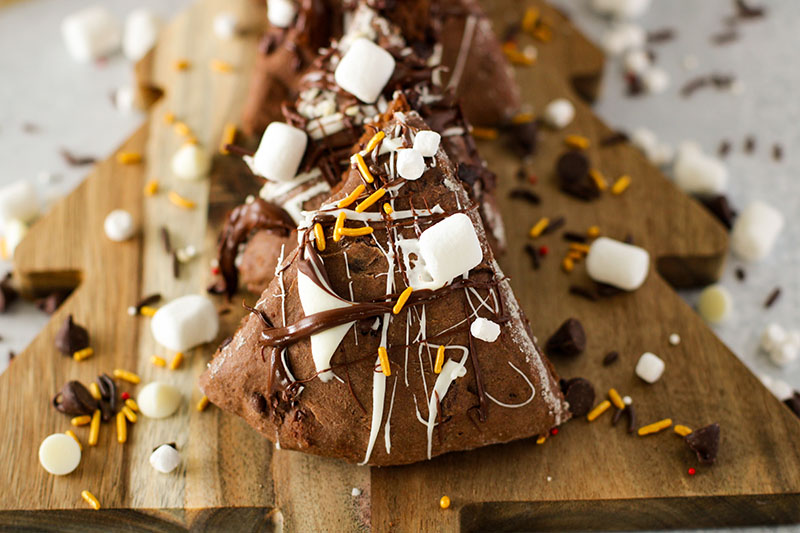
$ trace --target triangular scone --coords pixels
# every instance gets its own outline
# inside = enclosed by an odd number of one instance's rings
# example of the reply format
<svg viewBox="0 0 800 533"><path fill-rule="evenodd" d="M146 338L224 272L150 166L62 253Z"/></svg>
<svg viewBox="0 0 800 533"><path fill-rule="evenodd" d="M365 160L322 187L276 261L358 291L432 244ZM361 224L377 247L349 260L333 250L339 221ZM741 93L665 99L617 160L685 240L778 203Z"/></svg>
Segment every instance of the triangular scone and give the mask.
<svg viewBox="0 0 800 533"><path fill-rule="evenodd" d="M398 171L414 177L403 161L420 131L429 129L414 111L396 112L380 123L383 139L371 151L361 150L367 169L365 173L356 153L353 167L338 194L318 210L307 213L300 230L301 245L283 261L280 270L231 341L220 349L201 378L201 388L214 404L236 414L281 447L373 465L407 464L442 454L546 433L570 417L553 369L534 342L529 325L490 250L480 218L441 146L433 157L424 157L424 174L416 180L400 178ZM404 139L401 147L378 156L394 139ZM378 190L384 195L363 210ZM365 190L350 204L355 192L362 184ZM409 283L413 289L403 305Z"/></svg>

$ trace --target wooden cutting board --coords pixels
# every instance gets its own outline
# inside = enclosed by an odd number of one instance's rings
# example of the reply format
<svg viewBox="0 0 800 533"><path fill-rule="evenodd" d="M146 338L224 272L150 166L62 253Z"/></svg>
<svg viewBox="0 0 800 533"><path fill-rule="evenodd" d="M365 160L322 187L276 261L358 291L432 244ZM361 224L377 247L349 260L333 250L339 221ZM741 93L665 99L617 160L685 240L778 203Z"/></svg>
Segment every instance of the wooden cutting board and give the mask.
<svg viewBox="0 0 800 533"><path fill-rule="evenodd" d="M800 522L800 424L721 343L667 283L696 284L717 278L728 246L725 231L697 203L680 193L630 145L597 148L610 131L575 94L576 87L589 97L597 91L603 56L554 10L535 1L555 29L552 43L538 43L539 61L535 67L517 69L527 99L538 111L555 96L565 96L577 103L577 119L563 132L545 132L531 169L538 177L539 208L507 199L519 162L500 142L483 143L483 152L501 179L500 199L511 244L502 262L537 333L545 339L569 315L581 319L588 333L587 353L573 360L553 360L561 375L590 377L601 395L611 386L633 397L642 423L668 417L695 428L716 421L722 426L722 445L717 465L704 469L671 431L645 438L628 435L622 427L610 427L609 414L592 424L576 419L541 446L529 440L450 455L409 467L371 469L275 449L240 420L213 407L198 413L196 380L212 353L212 347L193 350L180 370L170 371L150 365L151 354L168 355L152 341L146 318L129 318L125 309L145 294L159 292L168 298L205 291L215 238L224 212L258 187L237 158L216 156L211 179L196 183L179 182L170 173L169 162L182 140L162 118L170 110L213 152L226 122L238 121L259 33L233 41L218 41L209 33L214 15L225 9L260 27L264 10L249 0L203 0L175 20L164 32L154 52L136 67L141 84L165 91L142 126L119 150L144 153L142 165L122 166L113 155L96 167L83 184L36 223L16 253L16 277L29 294L56 286L78 287L45 329L0 378L0 414L7 423L0 437L0 480L0 530L264 531L422 531L624 529ZM38 464L36 449L45 435L69 429L68 419L48 406L51 396L70 378L90 383L98 373L116 368L136 370L146 382L157 379L179 384L187 400L177 414L166 420L139 419L124 445L117 444L111 425L103 426L98 447L85 449L81 466L68 477L51 477ZM541 269L534 272L522 250L528 228L541 216L567 216L567 228L582 231L593 224L617 239L629 234L653 254L653 269L645 286L635 293L592 302L567 294L568 285L587 281L581 265L569 276L558 265L567 245L556 234L539 240L551 250ZM586 204L557 192L552 169L567 133L583 134L593 142L588 152L594 165L609 177L630 174L633 183L626 193ZM69 313L90 330L95 356L80 364L59 355L52 344L55 332ZM170 229L175 247L193 243L203 248L203 257L183 267L176 282L157 234L163 224ZM110 243L103 234L102 221L110 209L129 209L142 229L129 243ZM154 446L174 440L185 462L171 475L157 474L146 461ZM634 376L633 365L644 350L660 354L668 366L662 381L648 386ZM512 0L485 1L498 29L519 18L525 6ZM169 204L165 192L173 189L197 202L197 209L181 210ZM90 511L79 496L82 489L90 489L104 505L100 512ZM161 194L145 199L142 186L153 177L161 182ZM214 58L230 62L234 72L222 74L208 67ZM242 315L236 306L224 319L225 337ZM619 350L620 361L602 368L600 360L608 350ZM183 72L172 69L177 59L189 59L191 67ZM666 339L673 332L681 334L682 344L672 347ZM445 493L453 502L443 511L437 504ZM686 475L690 465L699 468L696 476ZM364 491L351 497L353 486Z"/></svg>

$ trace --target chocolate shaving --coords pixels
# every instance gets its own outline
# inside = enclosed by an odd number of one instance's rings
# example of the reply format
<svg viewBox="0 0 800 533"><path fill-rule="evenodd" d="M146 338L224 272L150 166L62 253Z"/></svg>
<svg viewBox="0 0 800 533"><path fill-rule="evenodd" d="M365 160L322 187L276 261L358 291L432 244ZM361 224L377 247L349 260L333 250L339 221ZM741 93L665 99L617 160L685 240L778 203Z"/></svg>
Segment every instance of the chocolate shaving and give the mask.
<svg viewBox="0 0 800 533"><path fill-rule="evenodd" d="M735 270L735 275L738 281L745 281L746 277L746 271L741 267L737 267Z"/></svg>
<svg viewBox="0 0 800 533"><path fill-rule="evenodd" d="M623 292L622 290L616 287L606 284L600 283L596 283L597 292L598 296L602 298L606 298L614 296L619 294Z"/></svg>
<svg viewBox="0 0 800 533"><path fill-rule="evenodd" d="M178 258L177 253L173 251L170 255L171 255L172 270L172 274L174 279L178 279L180 274L180 262Z"/></svg>
<svg viewBox="0 0 800 533"><path fill-rule="evenodd" d="M157 293L145 297L135 304L134 306L137 312L140 312L142 307L149 306L159 302L162 298L161 294Z"/></svg>
<svg viewBox="0 0 800 533"><path fill-rule="evenodd" d="M676 33L673 28L662 28L662 29L651 31L647 33L646 39L648 43L652 43L654 44L666 42L674 39Z"/></svg>
<svg viewBox="0 0 800 533"><path fill-rule="evenodd" d="M750 19L763 17L766 13L766 9L761 6L751 6L747 4L744 0L736 0L735 4L737 11L737 17L744 19Z"/></svg>
<svg viewBox="0 0 800 533"><path fill-rule="evenodd" d="M619 357L619 353L616 351L609 351L604 357L602 361L602 365L604 366L608 366L612 364L617 361Z"/></svg>
<svg viewBox="0 0 800 533"><path fill-rule="evenodd" d="M531 244L526 244L524 248L525 251L531 259L531 262L534 270L538 270L541 266L540 257L537 247Z"/></svg>
<svg viewBox="0 0 800 533"><path fill-rule="evenodd" d="M780 296L782 292L780 287L776 287L769 295L767 299L765 300L764 304L764 308L769 308L773 306Z"/></svg>
<svg viewBox="0 0 800 533"><path fill-rule="evenodd" d="M695 452L699 461L704 464L713 464L716 460L718 453L720 437L720 427L718 423L714 423L705 427L695 430L684 438L690 449Z"/></svg>
<svg viewBox="0 0 800 533"><path fill-rule="evenodd" d="M514 188L509 194L510 199L518 199L523 200L529 203L534 205L538 205L541 203L541 199L538 194L523 188Z"/></svg>
<svg viewBox="0 0 800 533"><path fill-rule="evenodd" d="M63 413L71 416L86 415L91 415L97 408L97 402L85 386L78 381L69 381L62 387L61 391L54 396L52 402L54 408Z"/></svg>
<svg viewBox="0 0 800 533"><path fill-rule="evenodd" d="M719 45L723 45L731 43L739 39L739 33L734 29L730 29L720 33L712 35L711 40L713 44Z"/></svg>
<svg viewBox="0 0 800 533"><path fill-rule="evenodd" d="M546 344L546 351L549 355L553 354L557 355L574 356L582 353L586 346L586 337L584 329L580 321L574 318L568 318L548 340Z"/></svg>
<svg viewBox="0 0 800 533"><path fill-rule="evenodd" d="M569 409L574 417L580 417L585 415L590 411L594 404L595 400L595 391L593 386L588 380L578 377L562 382L562 391L569 405Z"/></svg>
<svg viewBox="0 0 800 533"><path fill-rule="evenodd" d="M781 161L783 157L783 150L782 146L778 144L774 144L772 150L772 155L774 160L777 161Z"/></svg>
<svg viewBox="0 0 800 533"><path fill-rule="evenodd" d="M165 226L161 226L159 232L165 253L170 254L173 252L170 236L168 230Z"/></svg>
<svg viewBox="0 0 800 533"><path fill-rule="evenodd" d="M625 409L622 409L616 408L611 422L612 426L616 426L621 419Z"/></svg>
<svg viewBox="0 0 800 533"><path fill-rule="evenodd" d="M628 142L629 138L628 134L622 131L617 131L606 137L600 140L599 145L603 147L612 146L623 143Z"/></svg>
<svg viewBox="0 0 800 533"><path fill-rule="evenodd" d="M754 137L752 136L748 136L745 140L744 147L744 151L749 154L753 152L755 149L756 145L756 141Z"/></svg>
<svg viewBox="0 0 800 533"><path fill-rule="evenodd" d="M22 131L28 134L35 134L40 132L41 128L36 124L30 122L26 122L22 124Z"/></svg>
<svg viewBox="0 0 800 533"><path fill-rule="evenodd" d="M61 156L65 160L68 165L73 166L84 166L92 164L96 162L96 158L92 156L82 156L76 155L67 149L63 147L60 151Z"/></svg>
<svg viewBox="0 0 800 533"><path fill-rule="evenodd" d="M18 297L18 293L11 285L11 273L7 273L0 282L0 313L5 312L9 307Z"/></svg>
<svg viewBox="0 0 800 533"><path fill-rule="evenodd" d="M635 408L631 405L627 405L624 410L627 412L629 424L627 429L628 433L633 433L638 429L637 418Z"/></svg>
<svg viewBox="0 0 800 533"><path fill-rule="evenodd" d="M721 157L725 157L729 152L731 147L731 143L727 140L722 140L724 141L721 141L717 151L719 156Z"/></svg>
<svg viewBox="0 0 800 533"><path fill-rule="evenodd" d="M681 89L680 92L681 96L685 97L689 97L696 91L704 86L708 85L709 81L707 77L703 76L689 80Z"/></svg>
<svg viewBox="0 0 800 533"><path fill-rule="evenodd" d="M89 335L87 330L83 327L74 323L73 316L70 314L65 320L55 337L55 346L63 355L71 356L76 352L89 346Z"/></svg>
<svg viewBox="0 0 800 533"><path fill-rule="evenodd" d="M565 217L560 216L551 220L544 229L541 233L541 235L547 235L552 233L558 230L564 226L566 222Z"/></svg>
<svg viewBox="0 0 800 533"><path fill-rule="evenodd" d="M800 392L795 391L792 397L785 399L784 403L796 416L800 417Z"/></svg>
<svg viewBox="0 0 800 533"><path fill-rule="evenodd" d="M587 243L587 237L583 234L578 233L569 231L562 233L562 236L566 241L580 243Z"/></svg>

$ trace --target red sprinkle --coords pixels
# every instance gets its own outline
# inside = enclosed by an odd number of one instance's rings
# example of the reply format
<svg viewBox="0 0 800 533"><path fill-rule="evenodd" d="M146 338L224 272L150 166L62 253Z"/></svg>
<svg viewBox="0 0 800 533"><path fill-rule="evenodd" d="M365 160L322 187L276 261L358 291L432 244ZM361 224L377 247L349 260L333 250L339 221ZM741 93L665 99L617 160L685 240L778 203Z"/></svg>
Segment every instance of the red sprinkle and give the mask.
<svg viewBox="0 0 800 533"><path fill-rule="evenodd" d="M548 254L549 250L547 246L541 246L539 249L539 253L541 256L545 256Z"/></svg>
<svg viewBox="0 0 800 533"><path fill-rule="evenodd" d="M214 275L219 275L220 271L219 267L214 267L211 269L211 273Z"/></svg>
<svg viewBox="0 0 800 533"><path fill-rule="evenodd" d="M550 434L553 436L557 435L559 431L558 428L553 428L550 430Z"/></svg>
<svg viewBox="0 0 800 533"><path fill-rule="evenodd" d="M130 398L130 394L127 392L123 392L121 395L122 400L124 401L129 399Z"/></svg>
<svg viewBox="0 0 800 533"><path fill-rule="evenodd" d="M688 474L691 476L695 475L696 473L696 469L694 468L689 468L688 470Z"/></svg>
<svg viewBox="0 0 800 533"><path fill-rule="evenodd" d="M529 183L534 184L534 185L538 183L538 177L534 174L530 174L528 177L528 179Z"/></svg>

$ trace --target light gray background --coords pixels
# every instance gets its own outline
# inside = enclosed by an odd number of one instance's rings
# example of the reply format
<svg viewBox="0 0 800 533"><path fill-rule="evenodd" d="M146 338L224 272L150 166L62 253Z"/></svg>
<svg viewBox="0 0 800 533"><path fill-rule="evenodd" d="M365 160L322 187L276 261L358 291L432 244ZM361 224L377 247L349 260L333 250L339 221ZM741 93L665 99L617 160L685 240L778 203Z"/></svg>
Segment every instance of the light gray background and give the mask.
<svg viewBox="0 0 800 533"><path fill-rule="evenodd" d="M734 11L730 0L656 0L639 22L647 29L675 28L677 39L654 47L658 64L669 71L672 85L664 95L625 98L620 61L610 59L597 111L610 125L629 130L642 125L653 129L661 139L675 144L688 139L697 140L706 150L715 151L721 139L731 140L733 147L727 161L731 176L730 197L739 209L756 197L777 206L788 220L774 252L762 264L746 265L747 282L739 283L732 273L738 261L731 259L722 281L735 296L734 317L715 331L754 371L780 377L800 389L800 369L776 369L758 349L758 338L765 325L773 320L788 328L800 328L800 228L796 223L800 205L800 155L795 153L800 143L800 68L797 51L800 44L800 3L789 0L757 1L768 4L768 17L740 25L741 40L725 46L713 45L709 37L723 29L723 19ZM132 81L131 64L118 55L101 66L74 64L61 43L59 24L64 16L90 3L86 0L28 0L0 8L0 185L22 178L36 182L45 203L76 187L88 169L68 167L58 153L62 146L79 153L103 157L124 140L142 120L138 114L124 115L113 108L109 92ZM21 303L0 318L0 372L6 367L8 350L22 351L48 319L29 303ZM744 91L738 95L704 88L687 100L678 94L685 80L712 72L733 73L742 83ZM104 4L121 17L137 6L151 7L167 20L191 0L103 0ZM592 13L586 0L556 0L591 37L599 38L609 25ZM764 310L761 303L775 286L782 286L783 296L769 311ZM756 153L745 155L741 147L747 135L757 138ZM775 141L784 147L783 162L773 162L770 148ZM687 54L697 58L698 67L690 72L682 65ZM60 176L58 183L45 185L39 177L42 172ZM39 134L22 133L25 122L40 126ZM753 531L800 531L800 527L749 529ZM684 293L689 302L696 298L696 292ZM0 262L0 273L10 267Z"/></svg>

